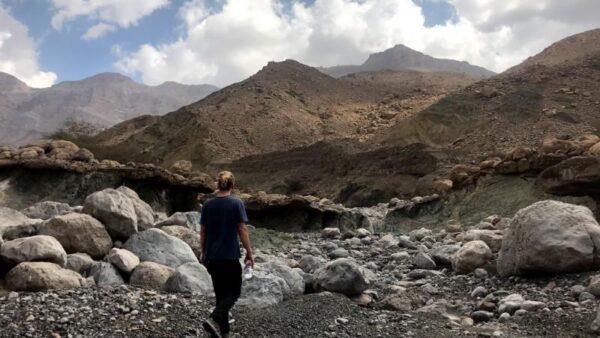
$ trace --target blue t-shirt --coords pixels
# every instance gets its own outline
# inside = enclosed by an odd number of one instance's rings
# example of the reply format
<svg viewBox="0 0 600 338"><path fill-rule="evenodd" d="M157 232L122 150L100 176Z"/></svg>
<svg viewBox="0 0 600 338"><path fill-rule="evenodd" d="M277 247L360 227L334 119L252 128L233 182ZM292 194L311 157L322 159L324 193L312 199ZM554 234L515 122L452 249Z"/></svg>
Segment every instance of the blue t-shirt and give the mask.
<svg viewBox="0 0 600 338"><path fill-rule="evenodd" d="M224 197L214 197L203 205L201 215L201 226L206 229L206 240L204 250L204 256L206 260L238 260L241 256L238 238L238 227L240 223L249 223L243 202L236 196L229 195Z"/></svg>

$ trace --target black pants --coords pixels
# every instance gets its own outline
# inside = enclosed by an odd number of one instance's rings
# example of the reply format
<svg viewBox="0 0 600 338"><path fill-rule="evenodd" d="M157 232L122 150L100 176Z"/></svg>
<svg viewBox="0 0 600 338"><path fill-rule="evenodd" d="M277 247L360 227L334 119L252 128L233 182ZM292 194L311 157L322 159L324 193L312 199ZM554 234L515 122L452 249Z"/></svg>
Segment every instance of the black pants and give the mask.
<svg viewBox="0 0 600 338"><path fill-rule="evenodd" d="M222 261L210 261L205 263L207 270L211 276L216 297L216 306L211 316L219 325L223 334L229 333L230 329L229 324L229 312L241 294L242 276L242 271L241 264L236 260L224 260Z"/></svg>

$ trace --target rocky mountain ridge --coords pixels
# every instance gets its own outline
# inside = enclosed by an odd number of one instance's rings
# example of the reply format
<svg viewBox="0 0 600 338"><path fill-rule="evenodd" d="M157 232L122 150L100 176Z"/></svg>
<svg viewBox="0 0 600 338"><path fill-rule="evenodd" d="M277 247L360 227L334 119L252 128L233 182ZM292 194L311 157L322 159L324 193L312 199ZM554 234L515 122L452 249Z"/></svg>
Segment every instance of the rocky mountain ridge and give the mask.
<svg viewBox="0 0 600 338"><path fill-rule="evenodd" d="M495 75L495 73L482 67L476 66L463 61L435 58L410 48L399 43L398 45L378 53L371 54L363 64L359 65L348 65L318 68L323 72L334 77L339 77L355 73L379 71L384 70L410 70L424 72L446 72L464 74L476 78L483 78Z"/></svg>
<svg viewBox="0 0 600 338"><path fill-rule="evenodd" d="M29 88L22 82L9 74L1 73L0 78L0 144L21 144L44 137L75 124L86 124L93 128L102 129L143 114L162 114L198 100L215 91L216 87L208 85L191 86L172 83L167 83L157 86L148 86L138 83L123 75L115 73L103 73L78 81L65 81L48 88L38 89Z"/></svg>

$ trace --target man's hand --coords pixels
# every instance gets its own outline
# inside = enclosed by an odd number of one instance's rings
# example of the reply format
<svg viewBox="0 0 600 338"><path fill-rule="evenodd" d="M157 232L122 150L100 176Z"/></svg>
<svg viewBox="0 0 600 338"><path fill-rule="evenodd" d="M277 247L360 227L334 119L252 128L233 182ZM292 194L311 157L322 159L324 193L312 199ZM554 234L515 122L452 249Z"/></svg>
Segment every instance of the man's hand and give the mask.
<svg viewBox="0 0 600 338"><path fill-rule="evenodd" d="M255 264L254 258L251 253L247 253L245 257L244 261L246 265L250 265L253 269Z"/></svg>

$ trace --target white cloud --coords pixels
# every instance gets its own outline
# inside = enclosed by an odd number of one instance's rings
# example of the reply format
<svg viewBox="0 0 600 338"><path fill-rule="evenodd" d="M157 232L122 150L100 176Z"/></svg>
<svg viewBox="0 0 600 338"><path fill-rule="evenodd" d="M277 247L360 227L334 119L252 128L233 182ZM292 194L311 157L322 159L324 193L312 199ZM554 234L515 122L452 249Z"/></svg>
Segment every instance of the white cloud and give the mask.
<svg viewBox="0 0 600 338"><path fill-rule="evenodd" d="M32 87L47 87L53 84L57 77L55 73L42 71L38 63L37 47L35 42L29 35L27 27L12 17L9 11L0 4L0 72L5 72L14 75Z"/></svg>
<svg viewBox="0 0 600 338"><path fill-rule="evenodd" d="M126 28L137 24L140 19L169 4L171 0L51 0L56 12L53 16L51 21L52 25L55 29L60 30L66 22L74 20L81 17L85 17L99 23L89 29L82 37L85 39L92 39L100 37L109 32L116 30L116 27Z"/></svg>
<svg viewBox="0 0 600 338"><path fill-rule="evenodd" d="M100 23L91 27L82 37L85 40L93 40L101 37L105 35L110 32L116 31L116 27L112 25L104 23Z"/></svg>
<svg viewBox="0 0 600 338"><path fill-rule="evenodd" d="M169 80L191 83L207 82L223 85L240 80L252 74L269 61L293 58L311 65L357 64L365 60L369 53L380 51L401 43L434 56L464 60L497 71L501 71L536 53L554 41L574 33L600 26L600 21L593 13L600 13L600 0L575 0L567 3L561 0L522 1L518 0L449 0L457 9L457 19L432 27L427 27L420 7L411 0L317 0L311 6L295 1L290 7L277 0L223 0L221 9L214 11L202 0L189 0L180 8L180 15L186 33L173 43L159 45L145 44L135 51L122 55L115 65L119 70L132 74L139 74L144 82L154 84Z"/></svg>

